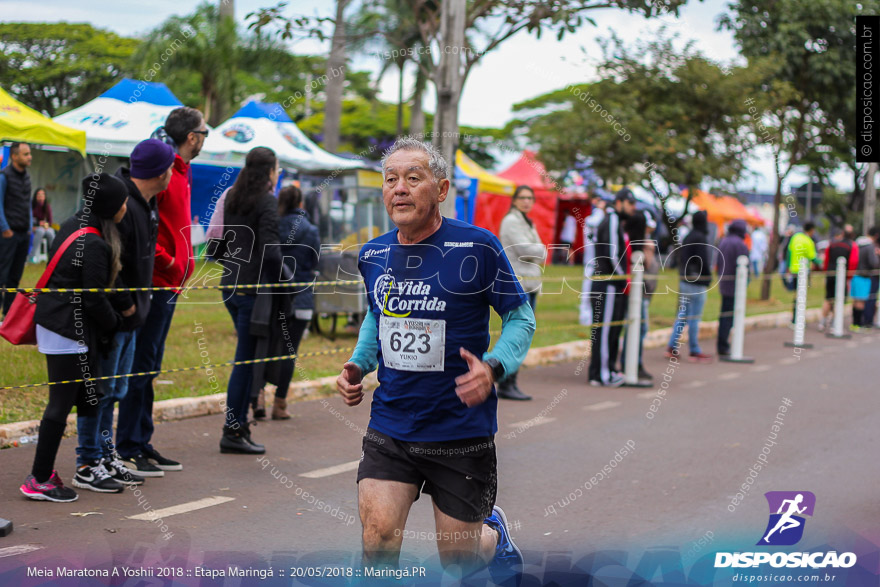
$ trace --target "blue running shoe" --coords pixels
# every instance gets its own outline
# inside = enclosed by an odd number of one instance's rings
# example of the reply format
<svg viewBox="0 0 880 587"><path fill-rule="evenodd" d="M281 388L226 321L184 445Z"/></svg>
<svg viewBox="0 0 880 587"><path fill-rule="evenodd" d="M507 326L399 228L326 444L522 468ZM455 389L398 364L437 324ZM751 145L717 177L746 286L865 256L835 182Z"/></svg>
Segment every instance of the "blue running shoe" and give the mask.
<svg viewBox="0 0 880 587"><path fill-rule="evenodd" d="M522 553L513 541L510 535L506 515L500 507L494 506L492 514L483 521L499 533L499 539L494 557L488 566L491 577L496 584L505 587L515 587L519 585L521 580L521 568L523 564Z"/></svg>

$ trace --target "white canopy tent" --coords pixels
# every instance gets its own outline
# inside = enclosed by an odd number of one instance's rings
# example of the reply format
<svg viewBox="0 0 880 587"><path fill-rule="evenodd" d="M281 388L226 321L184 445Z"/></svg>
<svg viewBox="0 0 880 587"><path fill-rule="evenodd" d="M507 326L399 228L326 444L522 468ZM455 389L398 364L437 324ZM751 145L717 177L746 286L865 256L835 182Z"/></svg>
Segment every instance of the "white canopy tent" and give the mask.
<svg viewBox="0 0 880 587"><path fill-rule="evenodd" d="M289 117L279 104L269 104L253 101L244 106L229 119L217 126L216 132L234 144L234 151L243 155L255 147L260 146L272 149L284 165L305 173L327 172L369 168L364 162L336 156L320 148L303 133Z"/></svg>
<svg viewBox="0 0 880 587"><path fill-rule="evenodd" d="M147 138L159 127L163 125L169 113L184 104L163 84L133 80L125 78L97 98L78 108L55 117L55 121L87 132L86 150L88 154L127 158L138 143ZM193 162L205 164L242 166L243 158L234 148L236 144L215 132L211 132L207 138L200 154Z"/></svg>

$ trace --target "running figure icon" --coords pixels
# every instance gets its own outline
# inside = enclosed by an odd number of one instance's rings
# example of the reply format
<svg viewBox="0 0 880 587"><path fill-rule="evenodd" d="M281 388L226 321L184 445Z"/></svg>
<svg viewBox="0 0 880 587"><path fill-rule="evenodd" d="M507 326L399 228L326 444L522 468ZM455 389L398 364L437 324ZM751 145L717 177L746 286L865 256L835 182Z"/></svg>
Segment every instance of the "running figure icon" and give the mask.
<svg viewBox="0 0 880 587"><path fill-rule="evenodd" d="M799 520L792 518L793 514L802 514L808 507L799 508L798 506L803 502L804 496L799 493L794 499L784 500L776 513L782 514L774 528L763 538L764 542L769 543L769 539L772 534L778 530L780 534L786 530L800 526L802 524ZM781 512L786 506L786 504L789 504L786 513Z"/></svg>

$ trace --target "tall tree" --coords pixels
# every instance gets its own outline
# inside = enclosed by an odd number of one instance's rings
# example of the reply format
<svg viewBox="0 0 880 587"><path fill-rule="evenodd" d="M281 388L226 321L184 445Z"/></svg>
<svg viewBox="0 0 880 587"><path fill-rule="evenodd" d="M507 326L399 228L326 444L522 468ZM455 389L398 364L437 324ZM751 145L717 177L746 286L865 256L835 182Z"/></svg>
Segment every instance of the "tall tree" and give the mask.
<svg viewBox="0 0 880 587"><path fill-rule="evenodd" d="M880 5L876 0L855 3L848 0L736 0L730 4L731 13L723 16L719 22L721 28L732 30L743 55L752 63L760 61L770 71L750 105L759 109L753 113L753 125L767 143L771 137L777 178L774 219L769 252L769 261L764 269L768 276L762 286L762 299L770 298L770 278L776 267L783 182L793 168L805 165L815 168L823 150L843 154L841 143L855 143L855 136L840 140L846 131L852 133L855 124L847 120L851 109L844 103L852 97L843 89L854 87L855 42L854 17L859 14L876 14Z"/></svg>
<svg viewBox="0 0 880 587"><path fill-rule="evenodd" d="M740 68L727 69L696 52L691 42L678 51L672 38L661 32L657 38L626 47L616 35L602 44L606 56L598 69L601 80L591 84L571 85L514 106L515 111L529 115L508 125L508 131L526 136L536 145L550 168L569 169L590 160L594 171L610 182L624 184L637 181L656 196L665 213L667 197L677 198L682 185L688 190L685 212L697 188L711 179L730 184L744 172L745 155L755 142L747 129L747 109L739 97L744 87L755 84L756 72ZM670 230L682 219L665 214Z"/></svg>
<svg viewBox="0 0 880 587"><path fill-rule="evenodd" d="M128 71L128 61L138 45L138 41L95 28L87 24L47 23L1 23L0 28L0 79L5 89L17 99L49 116L53 116L86 102L98 96Z"/></svg>
<svg viewBox="0 0 880 587"><path fill-rule="evenodd" d="M345 78L344 73L346 65L346 26L344 11L352 0L336 0L336 9L334 23L334 30L331 42L331 47L327 65L326 75L328 79L326 86L325 119L324 125L323 140L324 147L331 152L337 151L339 146L340 119L342 112L342 103Z"/></svg>
<svg viewBox="0 0 880 587"><path fill-rule="evenodd" d="M595 21L587 15L590 11L612 7L648 17L663 15L676 15L687 0L664 0L658 3L647 0L560 0L549 5L543 0L484 0L473 2L457 1L463 10L462 15L447 2L437 3L430 0L409 0L420 25L424 45L432 48L431 59L425 63L436 90L435 143L443 153L453 153L458 141L458 107L465 83L471 70L484 56L521 31L535 34L539 39L543 33L555 34L558 40L588 23L595 25ZM454 214L454 201L450 198L443 211L447 214Z"/></svg>
<svg viewBox="0 0 880 587"><path fill-rule="evenodd" d="M233 103L236 90L236 79L240 61L240 39L234 22L230 17L221 18L217 7L206 2L198 6L194 12L186 16L172 16L146 35L133 59L139 70L147 71L155 63L161 64L160 77L169 85L196 77L201 98L199 106L209 124L216 125L222 121ZM167 61L159 62L163 55L170 52Z"/></svg>
<svg viewBox="0 0 880 587"><path fill-rule="evenodd" d="M650 17L661 15L676 15L687 0L559 0L549 5L543 0L480 0L476 1L454 0L439 2L432 0L406 0L418 25L423 47L430 48L430 53L419 62L427 79L434 83L438 107L434 120L435 145L449 157L458 143L458 107L464 85L471 70L484 56L521 31L532 33L539 37L546 32L554 34L560 39L586 23L595 24L585 13L611 7ZM285 35L293 34L296 26L309 25L308 18L288 19L282 13L286 3L282 2L274 7L261 9L253 26L262 27L280 20ZM454 213L454 198L448 198L442 209L444 214ZM341 20L340 7L337 2L337 22ZM313 26L308 34L321 33ZM327 117L336 116L336 110L330 110Z"/></svg>

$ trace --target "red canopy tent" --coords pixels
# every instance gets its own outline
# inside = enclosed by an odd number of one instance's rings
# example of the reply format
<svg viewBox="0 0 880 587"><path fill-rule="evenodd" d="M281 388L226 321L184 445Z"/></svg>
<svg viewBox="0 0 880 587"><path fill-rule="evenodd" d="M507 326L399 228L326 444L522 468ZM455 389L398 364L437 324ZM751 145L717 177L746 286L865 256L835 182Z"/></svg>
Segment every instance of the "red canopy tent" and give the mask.
<svg viewBox="0 0 880 587"><path fill-rule="evenodd" d="M578 228L572 250L578 251L583 249L583 233L584 223L590 212L589 196L566 193L549 175L544 165L538 160L534 151L525 150L516 162L498 175L517 184L531 187L536 194L536 204L529 216L535 224L540 237L545 244L560 243L560 235L566 216L571 215L576 219ZM506 204L496 202L488 203L493 217L497 219L496 226L500 226L501 219L510 207L509 198ZM478 212L480 202L478 199Z"/></svg>

